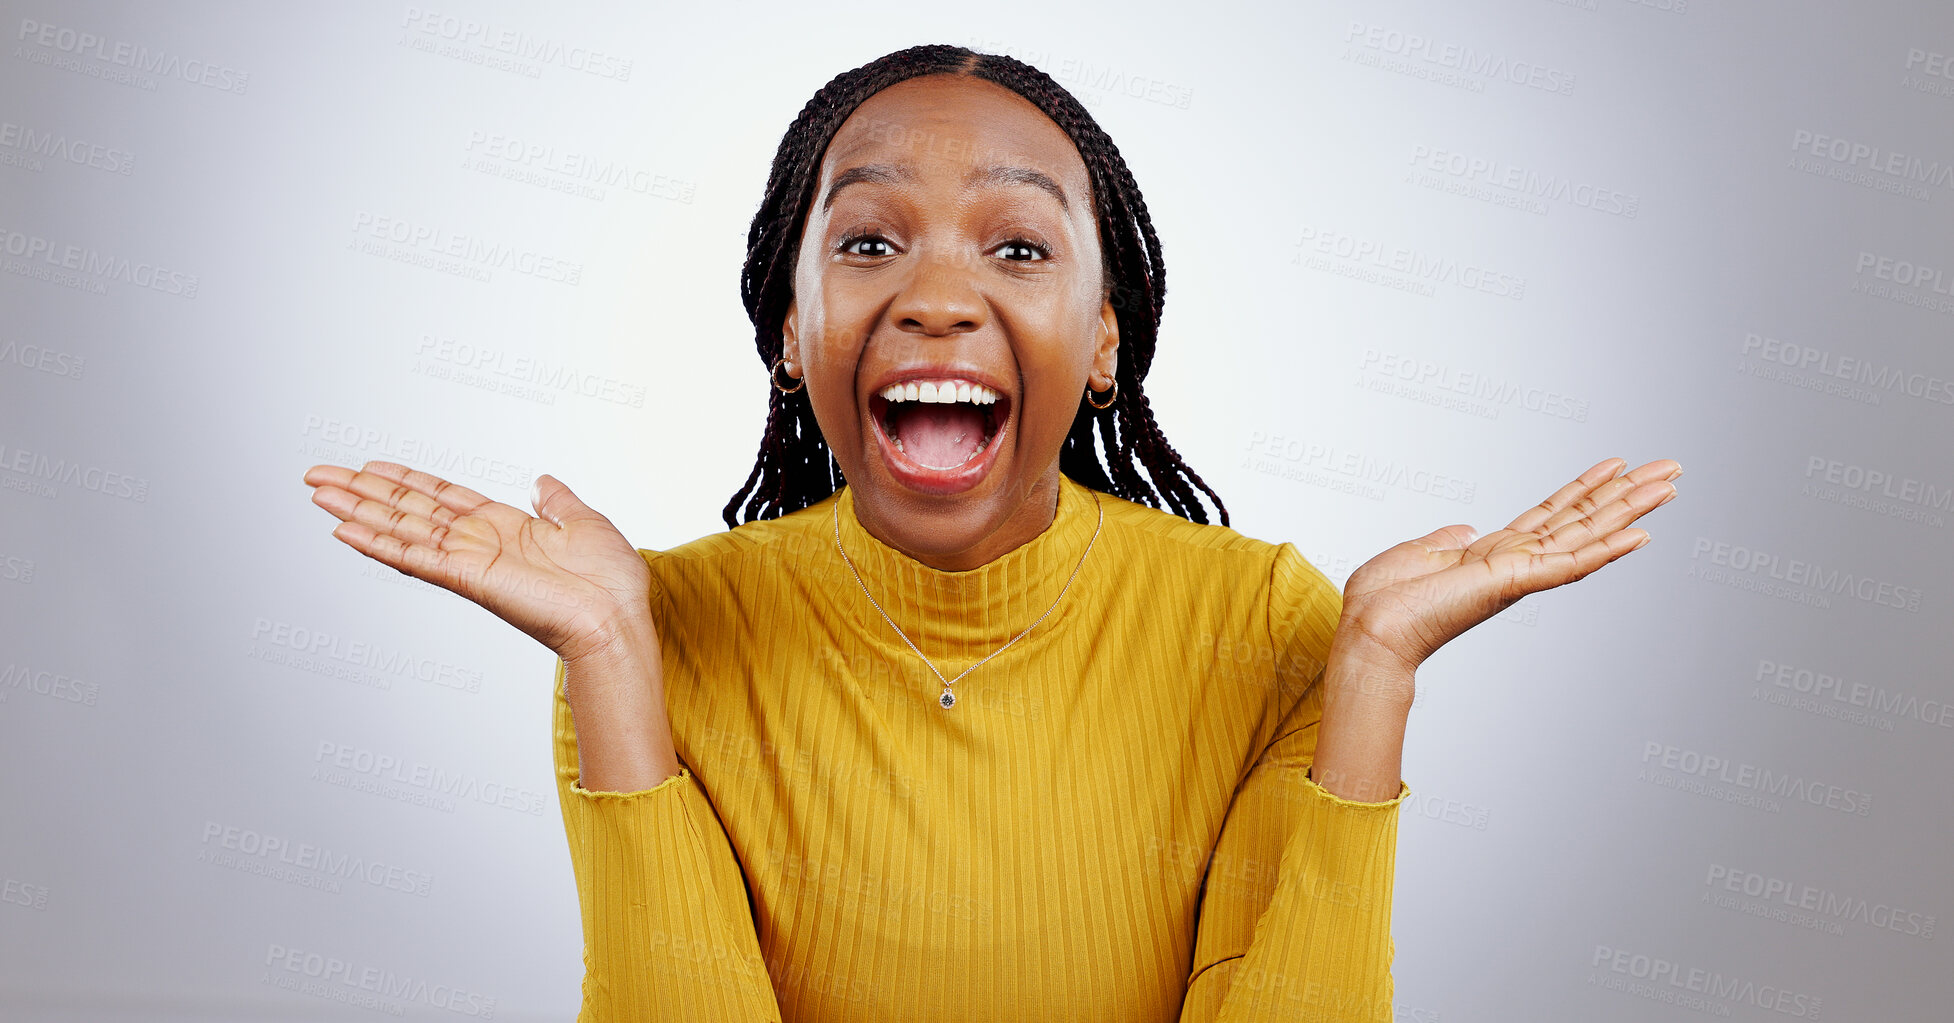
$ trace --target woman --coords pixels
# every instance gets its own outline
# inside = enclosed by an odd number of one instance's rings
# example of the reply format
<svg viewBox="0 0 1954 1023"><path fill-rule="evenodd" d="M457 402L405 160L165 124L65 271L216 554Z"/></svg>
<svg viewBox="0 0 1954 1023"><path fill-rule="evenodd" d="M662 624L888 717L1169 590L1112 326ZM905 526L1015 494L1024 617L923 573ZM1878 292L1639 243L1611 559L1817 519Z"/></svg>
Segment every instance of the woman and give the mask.
<svg viewBox="0 0 1954 1023"><path fill-rule="evenodd" d="M725 512L731 529L665 552L635 550L607 520L546 474L531 495L538 518L403 465L316 466L305 475L349 546L479 603L558 653L555 724L558 785L586 929L584 1019L1391 1019L1390 903L1403 737L1417 666L1439 646L1528 593L1574 581L1647 542L1629 523L1675 495L1676 463L1603 461L1492 535L1453 524L1385 551L1353 573L1342 594L1294 550L1235 534L1213 492L1166 443L1142 394L1165 290L1159 242L1119 152L1072 97L1045 75L1008 57L923 45L839 75L810 100L784 138L751 232L742 290L774 391L759 462ZM1211 526L1196 491L1222 511Z"/></svg>

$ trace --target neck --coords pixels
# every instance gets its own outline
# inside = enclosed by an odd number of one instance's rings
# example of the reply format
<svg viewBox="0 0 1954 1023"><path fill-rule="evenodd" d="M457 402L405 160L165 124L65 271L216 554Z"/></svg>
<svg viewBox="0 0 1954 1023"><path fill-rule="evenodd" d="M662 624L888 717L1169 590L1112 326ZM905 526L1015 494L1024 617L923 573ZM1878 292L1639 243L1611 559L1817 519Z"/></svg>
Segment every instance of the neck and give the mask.
<svg viewBox="0 0 1954 1023"><path fill-rule="evenodd" d="M994 651L1049 611L1048 625L1058 625L1082 605L1075 599L1058 600L1066 584L1088 553L1100 522L1100 500L1091 489L1059 476L1056 506L1044 506L1049 520L1043 532L988 561L965 570L938 568L885 543L866 529L856 513L853 487L844 487L821 512L839 539L840 552L831 545L819 558L834 574L831 581L845 592L867 591L852 622L870 642L886 647L886 652L899 659L915 656L869 605L874 601L926 655L954 673ZM1093 565L1087 564L1081 581L1094 577Z"/></svg>
<svg viewBox="0 0 1954 1023"><path fill-rule="evenodd" d="M1059 472L1055 464L1037 479L997 525L966 547L954 549L927 546L916 541L930 539L935 530L897 527L883 511L857 502L851 502L855 514L863 529L881 543L924 565L942 572L965 572L990 564L1043 534L1054 523L1059 497Z"/></svg>

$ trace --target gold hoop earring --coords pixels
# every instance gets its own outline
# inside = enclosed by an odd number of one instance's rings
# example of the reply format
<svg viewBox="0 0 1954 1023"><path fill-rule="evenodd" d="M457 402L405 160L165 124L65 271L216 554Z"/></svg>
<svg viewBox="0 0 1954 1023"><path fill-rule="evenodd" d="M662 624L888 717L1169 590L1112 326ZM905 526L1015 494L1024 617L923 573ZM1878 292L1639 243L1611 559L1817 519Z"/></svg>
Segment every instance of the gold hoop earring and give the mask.
<svg viewBox="0 0 1954 1023"><path fill-rule="evenodd" d="M783 386L780 382L779 368L786 361L784 356L776 359L770 368L770 381L777 390L784 394L789 394L797 392L805 386L805 378L796 378L789 376L787 379L796 381L792 388Z"/></svg>
<svg viewBox="0 0 1954 1023"><path fill-rule="evenodd" d="M1086 398L1087 403L1095 409L1103 410L1111 407L1117 399L1118 391L1117 380L1109 390L1103 392L1094 390L1088 386ZM1093 400L1093 396L1106 393L1107 397L1103 404Z"/></svg>

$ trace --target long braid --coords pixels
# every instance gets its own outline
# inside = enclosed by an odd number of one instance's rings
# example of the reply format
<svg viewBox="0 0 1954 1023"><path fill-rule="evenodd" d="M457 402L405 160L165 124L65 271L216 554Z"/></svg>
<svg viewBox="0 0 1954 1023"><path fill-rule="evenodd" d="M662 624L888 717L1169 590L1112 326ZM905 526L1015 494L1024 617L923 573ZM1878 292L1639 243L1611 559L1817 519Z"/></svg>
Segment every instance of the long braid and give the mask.
<svg viewBox="0 0 1954 1023"><path fill-rule="evenodd" d="M1140 383L1150 368L1154 345L1135 346L1130 358L1122 360L1115 379L1122 377L1117 415L1123 442L1115 459L1115 472L1124 467L1125 485L1148 496L1154 492L1132 470L1130 458L1137 455L1173 512L1197 521L1206 521L1190 482L1211 498L1227 523L1226 507L1201 477L1186 465L1161 432ZM1094 179L1113 178L1118 184L1102 191L1111 198L1114 209L1108 211L1116 222L1137 224L1144 242L1144 264L1129 244L1116 248L1121 264L1130 260L1145 267L1145 295L1155 324L1164 312L1165 273L1160 244L1145 203L1127 165L1112 140L1088 118L1077 127L1061 123L1075 139L1085 134L1094 144L1082 148L1093 152ZM1108 435L1108 451L1115 450ZM1130 234L1120 239L1130 243Z"/></svg>
<svg viewBox="0 0 1954 1023"><path fill-rule="evenodd" d="M1084 485L1158 508L1163 499L1173 513L1202 524L1209 520L1195 489L1212 500L1224 525L1230 521L1225 504L1166 441L1141 386L1153 360L1165 295L1165 269L1161 246L1140 190L1117 147L1074 96L1042 71L1008 56L979 53L960 46L933 44L901 50L834 77L811 97L781 138L763 199L750 226L740 289L763 365L771 367L783 350L782 328L803 227L827 146L844 120L868 97L896 82L931 74L968 75L994 82L1028 99L1066 132L1086 164L1108 284L1119 318L1116 401L1106 410L1091 408L1082 393L1080 409L1059 453L1060 471ZM822 436L804 389L782 394L770 381L766 427L753 470L722 512L727 525L786 514L822 500L847 482Z"/></svg>

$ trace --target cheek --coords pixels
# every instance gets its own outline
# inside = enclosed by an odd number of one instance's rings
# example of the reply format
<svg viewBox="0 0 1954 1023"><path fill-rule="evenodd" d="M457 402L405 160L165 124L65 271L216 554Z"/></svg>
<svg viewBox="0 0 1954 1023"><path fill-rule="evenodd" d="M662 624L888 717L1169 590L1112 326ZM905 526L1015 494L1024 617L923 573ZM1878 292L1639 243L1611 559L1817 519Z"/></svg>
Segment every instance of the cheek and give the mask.
<svg viewBox="0 0 1954 1023"><path fill-rule="evenodd" d="M1072 366L1069 361L1064 367L1048 366L1038 379L1042 382L1036 386L1027 381L1027 390L1036 389L1027 396L1026 415L1019 417L1026 441L1038 446L1061 446L1076 417L1084 385L1084 366ZM1071 384L1075 371L1080 382L1079 389L1073 389Z"/></svg>
<svg viewBox="0 0 1954 1023"><path fill-rule="evenodd" d="M863 356L860 333L832 319L811 326L816 328L814 336L803 341L803 351L807 373L818 381L819 389L823 396L833 396L837 403L854 401L859 367Z"/></svg>
<svg viewBox="0 0 1954 1023"><path fill-rule="evenodd" d="M823 435L832 442L840 442L861 432L860 410L856 408L856 372L861 352L852 339L859 335L845 328L833 318L832 311L815 307L800 318L800 343L808 397Z"/></svg>
<svg viewBox="0 0 1954 1023"><path fill-rule="evenodd" d="M830 285L805 307L800 319L801 344L809 363L819 362L828 374L852 375L877 309L876 303L866 296L851 296L846 289Z"/></svg>

